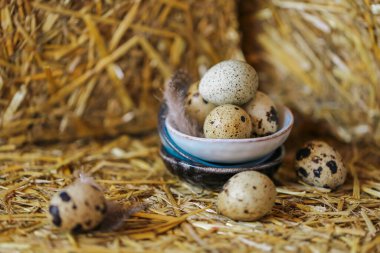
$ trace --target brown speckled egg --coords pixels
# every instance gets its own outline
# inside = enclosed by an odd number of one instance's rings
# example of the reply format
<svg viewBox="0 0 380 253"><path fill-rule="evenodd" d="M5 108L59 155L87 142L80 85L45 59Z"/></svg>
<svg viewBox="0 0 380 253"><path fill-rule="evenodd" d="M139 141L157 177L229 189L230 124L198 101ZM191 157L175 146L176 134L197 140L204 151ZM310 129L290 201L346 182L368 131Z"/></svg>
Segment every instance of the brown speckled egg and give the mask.
<svg viewBox="0 0 380 253"><path fill-rule="evenodd" d="M337 151L326 143L321 141L310 141L303 146L296 154L296 159L295 163L297 174L302 180L308 184L319 187L334 189L344 183L346 178L347 172L340 155Z"/></svg>
<svg viewBox="0 0 380 253"><path fill-rule="evenodd" d="M206 138L221 139L232 139L249 138L251 134L252 128L252 124L249 115L242 108L235 105L228 104L219 106L212 110L205 120L203 130Z"/></svg>
<svg viewBox="0 0 380 253"><path fill-rule="evenodd" d="M194 83L190 88L186 97L185 102L185 109L187 114L198 122L199 126L203 126L205 119L210 112L216 107L215 105L206 101L200 94L198 90L198 83Z"/></svg>
<svg viewBox="0 0 380 253"><path fill-rule="evenodd" d="M93 229L100 224L106 214L107 208L106 200L102 191L96 186L89 183L83 183L78 181L71 185L70 185L53 196L49 206L49 213L52 223L57 227L63 230L67 230L75 233L92 230Z"/></svg>
<svg viewBox="0 0 380 253"><path fill-rule="evenodd" d="M253 126L253 130L252 134L256 137L265 136L275 133L279 127L279 123L278 114L275 105L269 96L258 90L255 97L243 107L247 112L250 116Z"/></svg>
<svg viewBox="0 0 380 253"><path fill-rule="evenodd" d="M215 65L206 72L200 82L199 89L201 95L208 101L216 105L229 104L243 105L251 99L255 94L258 87L258 76L254 68L248 64L244 62L236 60L226 60L228 61L223 61Z"/></svg>
<svg viewBox="0 0 380 253"><path fill-rule="evenodd" d="M258 219L270 212L274 204L276 196L276 188L272 181L265 175L255 171L246 171L237 174L230 178L223 188L223 189L219 194L217 202L217 206L220 213L234 220L249 221L253 221Z"/></svg>

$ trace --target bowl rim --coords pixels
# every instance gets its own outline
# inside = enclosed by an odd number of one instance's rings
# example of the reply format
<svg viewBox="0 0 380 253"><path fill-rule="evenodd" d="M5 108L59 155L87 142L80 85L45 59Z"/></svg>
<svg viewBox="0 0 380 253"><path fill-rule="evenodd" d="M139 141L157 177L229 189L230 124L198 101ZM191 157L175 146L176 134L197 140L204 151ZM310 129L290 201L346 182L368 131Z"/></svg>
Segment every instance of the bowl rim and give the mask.
<svg viewBox="0 0 380 253"><path fill-rule="evenodd" d="M224 169L229 166L237 167L239 165L245 164L248 162L240 163L232 163L234 164L226 163L215 163L205 160L202 159L189 153L185 150L184 150L173 141L165 125L160 130L159 134L162 139L164 139L167 144L167 146L164 145L166 150L171 149L178 154L183 157L194 163L202 164L204 166L209 166L217 168ZM269 160L273 155L276 151L277 149L261 157L254 160L256 164L260 164L265 162ZM247 161L251 163L254 161Z"/></svg>
<svg viewBox="0 0 380 253"><path fill-rule="evenodd" d="M165 124L167 128L169 133L172 132L184 138L202 142L233 143L237 143L258 142L267 141L275 138L284 134L290 130L293 126L294 122L294 116L290 109L287 106L282 105L277 107L283 109L280 111L283 111L284 115L289 115L290 117L290 123L282 128L278 131L272 134L267 136L251 138L235 139L216 139L200 137L191 136L183 133L174 128L170 123L167 116L165 119Z"/></svg>

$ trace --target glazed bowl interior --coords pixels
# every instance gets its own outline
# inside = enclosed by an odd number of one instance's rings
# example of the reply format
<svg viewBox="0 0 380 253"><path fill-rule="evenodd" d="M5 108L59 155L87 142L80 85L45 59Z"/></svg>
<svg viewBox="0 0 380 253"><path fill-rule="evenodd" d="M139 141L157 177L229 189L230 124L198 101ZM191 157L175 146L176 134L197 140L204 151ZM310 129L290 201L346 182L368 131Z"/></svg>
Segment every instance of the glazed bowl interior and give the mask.
<svg viewBox="0 0 380 253"><path fill-rule="evenodd" d="M183 133L174 128L169 119L165 117L165 126L172 141L185 152L195 157L208 162L232 164L233 163L241 163L259 159L268 155L282 145L288 137L292 128L294 119L290 109L284 106L278 106L279 120L280 126L278 131L271 135L263 137L239 139L213 139L190 136Z"/></svg>

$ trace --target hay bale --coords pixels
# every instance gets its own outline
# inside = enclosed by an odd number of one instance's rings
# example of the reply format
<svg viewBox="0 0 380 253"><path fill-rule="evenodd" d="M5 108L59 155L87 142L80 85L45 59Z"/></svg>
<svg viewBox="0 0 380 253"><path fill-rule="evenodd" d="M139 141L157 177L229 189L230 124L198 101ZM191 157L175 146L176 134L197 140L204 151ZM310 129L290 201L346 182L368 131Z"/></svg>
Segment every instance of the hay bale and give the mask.
<svg viewBox="0 0 380 253"><path fill-rule="evenodd" d="M251 25L244 28L249 38L246 46L251 47L253 39L257 41L262 50L259 54L252 51L248 53L248 59L258 66L263 66L261 74L261 83L274 94L287 103L292 105L306 115L311 115L314 119L326 121L335 135L347 142L361 140L375 142L380 145L380 59L379 38L380 20L378 16L380 12L380 5L363 0L349 1L282 1L262 1L259 9L246 1L245 22L260 24L261 27Z"/></svg>
<svg viewBox="0 0 380 253"><path fill-rule="evenodd" d="M122 133L141 133L154 129L156 122L156 110L164 83L174 70L181 68L188 70L195 78L206 68L222 59L232 57L238 50L239 37L236 31L237 26L234 3L226 3L222 0L192 1L161 0L141 1L62 1L7 1L0 3L0 97L0 138L3 143L16 144L39 141L66 140L91 136L110 136Z"/></svg>

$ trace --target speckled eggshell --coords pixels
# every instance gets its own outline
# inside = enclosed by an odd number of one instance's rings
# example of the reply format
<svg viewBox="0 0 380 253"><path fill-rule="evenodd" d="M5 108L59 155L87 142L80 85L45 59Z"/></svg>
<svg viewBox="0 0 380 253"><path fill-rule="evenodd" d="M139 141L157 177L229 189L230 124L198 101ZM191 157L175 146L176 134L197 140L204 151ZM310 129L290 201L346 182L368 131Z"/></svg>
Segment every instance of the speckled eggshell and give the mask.
<svg viewBox="0 0 380 253"><path fill-rule="evenodd" d="M219 194L217 202L217 206L220 213L234 220L247 221L253 221L259 219L270 212L274 204L276 196L276 188L272 181L265 175L255 171L246 171L237 174L230 178L228 182L224 185L223 189Z"/></svg>
<svg viewBox="0 0 380 253"><path fill-rule="evenodd" d="M252 124L249 115L242 108L235 105L228 104L219 106L212 110L205 120L203 130L204 128L204 134L206 138L221 139L232 139L249 138L251 134L252 128Z"/></svg>
<svg viewBox="0 0 380 253"><path fill-rule="evenodd" d="M76 233L91 230L98 226L103 219L107 210L106 200L102 191L96 186L88 183L76 182L54 195L51 200L49 207L49 213L52 223L57 227L63 230L67 230Z"/></svg>
<svg viewBox="0 0 380 253"><path fill-rule="evenodd" d="M325 142L319 141L310 141L303 146L296 154L296 158L295 165L298 176L305 182L310 185L327 188L334 189L343 184L345 181L347 174L347 170L343 163L342 159L339 153Z"/></svg>
<svg viewBox="0 0 380 253"><path fill-rule="evenodd" d="M190 88L187 94L185 101L185 109L187 114L192 118L196 120L199 126L203 126L205 119L210 112L216 107L215 105L206 101L200 94L198 90L198 83L194 83Z"/></svg>
<svg viewBox="0 0 380 253"><path fill-rule="evenodd" d="M215 65L207 71L200 81L199 90L203 98L212 103L217 105L228 104L242 105L249 101L255 94L258 87L258 76L254 68L248 64L244 62L236 60L226 60L228 61L223 61Z"/></svg>
<svg viewBox="0 0 380 253"><path fill-rule="evenodd" d="M252 134L255 137L266 136L274 133L278 130L279 124L278 112L274 103L271 98L262 92L257 91L256 96L243 107L247 112L250 116L253 125L253 129Z"/></svg>

